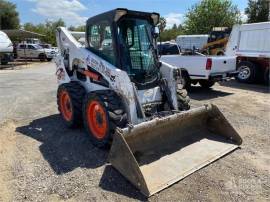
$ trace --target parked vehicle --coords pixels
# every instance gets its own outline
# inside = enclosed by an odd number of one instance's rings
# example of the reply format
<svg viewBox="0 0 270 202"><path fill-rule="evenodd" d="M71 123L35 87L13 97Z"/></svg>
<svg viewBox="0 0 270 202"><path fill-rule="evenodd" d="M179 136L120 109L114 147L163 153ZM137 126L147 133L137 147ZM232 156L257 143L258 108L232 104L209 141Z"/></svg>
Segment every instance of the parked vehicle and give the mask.
<svg viewBox="0 0 270 202"><path fill-rule="evenodd" d="M176 67L180 68L182 73L183 81L184 88L189 89L192 84L196 85L198 83L204 88L209 88L213 86L217 81L225 81L237 75L238 73L236 70L236 56L230 57L224 56L220 57L210 56L206 56L194 50L187 50L184 52L180 52L180 49L176 43L163 43L158 46L159 53L161 56L161 61L165 62Z"/></svg>
<svg viewBox="0 0 270 202"><path fill-rule="evenodd" d="M78 126L83 123L89 138L93 144L99 147L110 147L109 162L124 176L146 196L152 195L160 191L237 148L241 144L242 139L218 109L215 105L207 105L189 110L189 101L186 91L182 89L180 70L173 66L159 61L156 48L156 39L159 35L154 31L159 21L159 14L134 11L121 8L106 12L92 17L87 20L85 37L86 41L85 46L80 44L65 27L57 28L56 38L60 53L56 59L56 74L58 82L57 98L58 108L65 124L70 127Z"/></svg>
<svg viewBox="0 0 270 202"><path fill-rule="evenodd" d="M224 55L226 45L228 41L230 35L231 29L227 27L214 27L210 33L207 42L200 51L204 54L207 55Z"/></svg>
<svg viewBox="0 0 270 202"><path fill-rule="evenodd" d="M164 43L158 44L158 50L160 55L176 55L180 54L180 50L177 44L175 43L166 43L168 42Z"/></svg>
<svg viewBox="0 0 270 202"><path fill-rule="evenodd" d="M192 84L196 85L198 83L204 88L209 88L213 86L217 81L225 81L237 75L238 73L236 70L236 56L208 56L200 55L202 56L188 55L187 56L181 55L165 55L161 57L161 61L177 67L181 69L182 76L183 78L183 82L184 88L189 89Z"/></svg>
<svg viewBox="0 0 270 202"><path fill-rule="evenodd" d="M42 61L46 61L44 60L50 61L54 58L56 54L55 50L44 48L37 44L18 44L17 49L17 58L35 59L39 59Z"/></svg>
<svg viewBox="0 0 270 202"><path fill-rule="evenodd" d="M7 63L13 59L13 45L11 41L8 36L4 32L0 31L0 59L1 65L4 65L9 64Z"/></svg>
<svg viewBox="0 0 270 202"><path fill-rule="evenodd" d="M205 44L207 43L209 35L180 35L176 37L176 42L180 48L181 52L185 52L189 50L191 50L198 49L198 50L202 49Z"/></svg>
<svg viewBox="0 0 270 202"><path fill-rule="evenodd" d="M236 77L238 81L246 83L252 83L260 81L263 81L269 84L269 78L270 56L270 22L264 22L262 23L256 23L239 25L235 25L233 28L227 45L225 54L229 56L237 56L237 68L239 73Z"/></svg>

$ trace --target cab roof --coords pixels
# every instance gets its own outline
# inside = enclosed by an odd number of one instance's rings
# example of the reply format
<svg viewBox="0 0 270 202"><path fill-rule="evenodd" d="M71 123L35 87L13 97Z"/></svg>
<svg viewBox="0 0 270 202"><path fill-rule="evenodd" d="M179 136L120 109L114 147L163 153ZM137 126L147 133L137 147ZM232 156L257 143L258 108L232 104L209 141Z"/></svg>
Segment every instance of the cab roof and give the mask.
<svg viewBox="0 0 270 202"><path fill-rule="evenodd" d="M153 22L154 26L155 25L158 23L160 14L154 12L150 13L151 12L145 12L139 11L129 10L125 8L117 8L112 10L111 10L97 15L89 18L87 21L87 25L97 23L95 22L105 21L105 20L111 23L116 22L123 16L131 16L141 18L148 19ZM157 22L154 22L153 18L151 17L155 14L158 18ZM119 17L119 13L122 13L120 12L125 13Z"/></svg>

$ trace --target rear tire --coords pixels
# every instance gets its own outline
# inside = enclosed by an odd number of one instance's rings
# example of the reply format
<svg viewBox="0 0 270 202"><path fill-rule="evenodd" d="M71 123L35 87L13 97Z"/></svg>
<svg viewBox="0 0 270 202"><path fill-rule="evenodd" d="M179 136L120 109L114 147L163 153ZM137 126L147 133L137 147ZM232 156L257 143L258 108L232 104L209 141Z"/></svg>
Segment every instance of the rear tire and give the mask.
<svg viewBox="0 0 270 202"><path fill-rule="evenodd" d="M66 125L71 128L76 127L82 125L82 104L85 93L84 89L79 83L75 82L70 82L72 83L68 83L60 85L57 92L57 99L58 109Z"/></svg>
<svg viewBox="0 0 270 202"><path fill-rule="evenodd" d="M270 83L270 75L269 68L265 71L264 76L264 81L266 85L269 85Z"/></svg>
<svg viewBox="0 0 270 202"><path fill-rule="evenodd" d="M215 83L215 81L209 80L200 80L199 83L202 88L208 89L212 87Z"/></svg>
<svg viewBox="0 0 270 202"><path fill-rule="evenodd" d="M103 90L90 93L85 97L83 107L83 115L84 125L87 132L91 140L94 145L100 148L107 148L109 147L116 129L117 127L122 128L126 127L127 121L127 115L121 100L114 91L107 90Z"/></svg>
<svg viewBox="0 0 270 202"><path fill-rule="evenodd" d="M254 63L247 61L242 61L237 65L237 69L239 72L239 73L236 78L239 82L246 83L251 83L255 82L258 74L258 71L256 65Z"/></svg>
<svg viewBox="0 0 270 202"><path fill-rule="evenodd" d="M47 58L47 61L50 61L48 62L52 61L52 58Z"/></svg>
<svg viewBox="0 0 270 202"><path fill-rule="evenodd" d="M191 81L187 72L183 71L185 72L182 72L182 80L183 88L187 90L187 91L190 90L191 86Z"/></svg>
<svg viewBox="0 0 270 202"><path fill-rule="evenodd" d="M190 108L190 104L189 106L190 99L188 95L187 96L187 91L184 89L177 89L177 95L178 109L181 111L189 110Z"/></svg>

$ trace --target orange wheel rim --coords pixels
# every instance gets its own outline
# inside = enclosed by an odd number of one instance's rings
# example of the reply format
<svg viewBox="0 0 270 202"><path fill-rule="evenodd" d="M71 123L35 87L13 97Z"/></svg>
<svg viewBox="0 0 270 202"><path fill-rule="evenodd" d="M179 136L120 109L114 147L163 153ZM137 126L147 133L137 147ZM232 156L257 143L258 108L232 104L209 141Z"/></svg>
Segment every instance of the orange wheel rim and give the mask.
<svg viewBox="0 0 270 202"><path fill-rule="evenodd" d="M105 136L108 128L107 117L106 112L103 106L97 101L92 101L88 104L87 109L87 119L88 125L91 130L92 134L98 139L103 139Z"/></svg>
<svg viewBox="0 0 270 202"><path fill-rule="evenodd" d="M70 98L68 92L64 90L60 94L60 109L63 116L65 120L70 121L72 118L72 107Z"/></svg>

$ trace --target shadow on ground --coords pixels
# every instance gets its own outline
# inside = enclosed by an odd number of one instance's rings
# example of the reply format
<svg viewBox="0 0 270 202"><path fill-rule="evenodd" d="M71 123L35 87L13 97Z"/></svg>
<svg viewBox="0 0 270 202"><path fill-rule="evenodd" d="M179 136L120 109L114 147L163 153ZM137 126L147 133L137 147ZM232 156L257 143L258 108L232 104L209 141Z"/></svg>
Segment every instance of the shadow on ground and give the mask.
<svg viewBox="0 0 270 202"><path fill-rule="evenodd" d="M50 116L34 120L28 125L16 128L16 131L20 133L35 139L41 143L40 150L45 159L46 159L54 171L58 174L66 173L71 171L78 167L91 168L95 168L100 166L106 163L107 157L107 151L100 150L92 145L89 139L85 133L83 129L71 129L67 128L61 119L60 115L52 115Z"/></svg>
<svg viewBox="0 0 270 202"><path fill-rule="evenodd" d="M59 175L69 172L79 167L93 169L103 165L107 162L108 151L99 149L92 145L83 128L77 129L71 129L67 128L61 119L60 115L57 114L34 120L28 125L17 127L15 131L32 138L42 143L40 146L40 151L45 159L50 165L56 174ZM110 165L107 165L101 178L99 185L102 189L120 194L139 200L146 200L144 196L132 185Z"/></svg>
<svg viewBox="0 0 270 202"><path fill-rule="evenodd" d="M2 68L2 70L6 69L4 70L14 70L20 68L21 68L21 66L31 65L32 64L43 63L42 61L35 59L31 59L33 60L17 60L13 62L9 62L9 63L5 65L1 65L0 63L0 71ZM46 61L45 61L43 62L48 62Z"/></svg>
<svg viewBox="0 0 270 202"><path fill-rule="evenodd" d="M269 85L264 84L260 83L256 84L251 84L241 83L235 80L231 80L227 82L220 82L220 85L223 86L232 88L236 88L239 89L252 91L264 93L270 93L270 89Z"/></svg>
<svg viewBox="0 0 270 202"><path fill-rule="evenodd" d="M234 94L232 93L224 92L219 90L215 90L213 86L213 88L205 89L199 86L192 86L189 91L188 93L189 97L195 100L206 100L215 98L219 97L223 97L228 96Z"/></svg>
<svg viewBox="0 0 270 202"><path fill-rule="evenodd" d="M110 165L107 165L104 171L100 181L99 186L103 189L107 191L113 192L118 194L127 196L128 197L136 199L140 201L147 201L147 197L146 197L128 181L117 171Z"/></svg>

